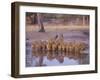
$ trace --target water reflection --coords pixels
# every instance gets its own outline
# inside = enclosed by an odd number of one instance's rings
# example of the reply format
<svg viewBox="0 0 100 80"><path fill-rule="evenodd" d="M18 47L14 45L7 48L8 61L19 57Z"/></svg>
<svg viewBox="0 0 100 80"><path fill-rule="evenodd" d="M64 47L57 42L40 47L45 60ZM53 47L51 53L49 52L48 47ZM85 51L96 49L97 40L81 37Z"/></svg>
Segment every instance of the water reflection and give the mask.
<svg viewBox="0 0 100 80"><path fill-rule="evenodd" d="M64 65L62 66L69 65L74 65L85 64L89 64L89 55L88 54L76 53L78 54L74 53L70 53L63 51L32 51L31 60L30 65L26 65L31 67L38 66L60 66Z"/></svg>

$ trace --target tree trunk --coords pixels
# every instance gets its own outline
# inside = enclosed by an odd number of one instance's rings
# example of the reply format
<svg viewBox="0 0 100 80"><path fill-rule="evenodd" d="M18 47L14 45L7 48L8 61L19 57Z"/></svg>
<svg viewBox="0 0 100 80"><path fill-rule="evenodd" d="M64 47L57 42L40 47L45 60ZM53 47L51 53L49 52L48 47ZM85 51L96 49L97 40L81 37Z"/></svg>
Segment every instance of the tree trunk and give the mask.
<svg viewBox="0 0 100 80"><path fill-rule="evenodd" d="M37 13L37 16L38 24L40 28L39 32L45 32L44 25L43 26L43 21L42 17L40 13Z"/></svg>
<svg viewBox="0 0 100 80"><path fill-rule="evenodd" d="M82 19L83 19L82 21L83 27L85 24L85 16L83 16Z"/></svg>
<svg viewBox="0 0 100 80"><path fill-rule="evenodd" d="M37 13L35 13L30 16L31 18L32 24L37 24Z"/></svg>

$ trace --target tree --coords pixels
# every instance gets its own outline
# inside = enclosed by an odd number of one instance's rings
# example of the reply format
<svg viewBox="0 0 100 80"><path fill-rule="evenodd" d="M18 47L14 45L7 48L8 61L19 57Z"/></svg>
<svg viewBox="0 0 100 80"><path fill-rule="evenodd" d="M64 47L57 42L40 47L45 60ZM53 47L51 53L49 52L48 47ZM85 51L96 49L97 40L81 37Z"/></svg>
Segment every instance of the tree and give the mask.
<svg viewBox="0 0 100 80"><path fill-rule="evenodd" d="M37 16L38 24L40 28L39 32L45 32L45 31L43 23L43 19L41 13L37 13Z"/></svg>
<svg viewBox="0 0 100 80"><path fill-rule="evenodd" d="M27 24L31 24L32 25L37 24L37 13L33 13L29 12L31 13L27 12L26 15L26 22Z"/></svg>
<svg viewBox="0 0 100 80"><path fill-rule="evenodd" d="M32 24L37 24L37 13L34 13L30 16Z"/></svg>

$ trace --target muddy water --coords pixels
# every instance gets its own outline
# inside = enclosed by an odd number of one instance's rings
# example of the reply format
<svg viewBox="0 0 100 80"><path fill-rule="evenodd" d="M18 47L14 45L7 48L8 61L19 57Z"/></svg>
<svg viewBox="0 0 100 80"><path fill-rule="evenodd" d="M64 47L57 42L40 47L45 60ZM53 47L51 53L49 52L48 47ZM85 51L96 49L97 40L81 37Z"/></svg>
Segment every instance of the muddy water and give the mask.
<svg viewBox="0 0 100 80"><path fill-rule="evenodd" d="M26 50L26 67L30 67L43 66L62 66L73 65L88 64L89 64L89 54L87 53L69 53L65 51L66 52L62 51L32 51L32 48L31 47L27 47Z"/></svg>

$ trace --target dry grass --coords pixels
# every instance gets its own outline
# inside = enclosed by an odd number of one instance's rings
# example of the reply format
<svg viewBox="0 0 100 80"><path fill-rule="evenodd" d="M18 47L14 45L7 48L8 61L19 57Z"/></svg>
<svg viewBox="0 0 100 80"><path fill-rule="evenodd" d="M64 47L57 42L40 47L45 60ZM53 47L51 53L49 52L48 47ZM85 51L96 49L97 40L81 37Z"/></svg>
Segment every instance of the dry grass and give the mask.
<svg viewBox="0 0 100 80"><path fill-rule="evenodd" d="M64 29L69 30L84 30L89 29L89 26L76 26L72 25L68 26L64 25L55 25L49 24L51 25L44 25L45 30L48 31L53 31L66 30ZM39 31L40 29L41 28L37 25L27 25L26 28L26 32L35 31Z"/></svg>

